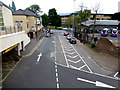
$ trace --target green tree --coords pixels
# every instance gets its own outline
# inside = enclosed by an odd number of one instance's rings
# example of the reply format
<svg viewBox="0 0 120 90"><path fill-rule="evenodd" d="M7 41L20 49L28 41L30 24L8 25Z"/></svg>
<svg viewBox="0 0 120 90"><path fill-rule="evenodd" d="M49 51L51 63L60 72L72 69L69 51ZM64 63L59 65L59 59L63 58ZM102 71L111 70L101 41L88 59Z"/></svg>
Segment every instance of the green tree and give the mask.
<svg viewBox="0 0 120 90"><path fill-rule="evenodd" d="M61 25L61 19L59 15L58 16L55 8L53 8L49 10L48 15L49 19L49 23L53 26L57 26L56 27Z"/></svg>
<svg viewBox="0 0 120 90"><path fill-rule="evenodd" d="M79 23L83 23L81 22L88 20L91 14L91 10L86 10L82 11L82 10L78 12L76 18L75 16L75 21L76 27Z"/></svg>
<svg viewBox="0 0 120 90"><path fill-rule="evenodd" d="M49 23L49 19L47 15L48 14L44 14L40 17L42 17L42 23L44 27L47 27Z"/></svg>
<svg viewBox="0 0 120 90"><path fill-rule="evenodd" d="M36 13L37 14L42 12L41 7L40 9L39 5L35 4L33 5L31 5L31 6L26 9L28 9L34 13Z"/></svg>

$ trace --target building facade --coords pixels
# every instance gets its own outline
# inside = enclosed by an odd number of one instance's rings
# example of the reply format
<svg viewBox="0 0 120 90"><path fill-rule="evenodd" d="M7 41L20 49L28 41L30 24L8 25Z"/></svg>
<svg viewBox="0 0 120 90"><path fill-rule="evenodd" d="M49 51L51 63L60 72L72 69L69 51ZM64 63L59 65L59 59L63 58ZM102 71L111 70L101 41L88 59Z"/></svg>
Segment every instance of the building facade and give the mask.
<svg viewBox="0 0 120 90"><path fill-rule="evenodd" d="M61 24L63 27L68 25L67 24L71 23L72 25L73 19L73 14L76 18L77 17L77 13L76 15L77 12L74 13L65 13L67 14L63 13L65 14L60 14L61 18ZM99 14L99 12L96 16L96 20L111 20L111 18L113 14ZM93 12L90 16L91 17L87 19L92 20L93 20L95 16L95 14ZM71 20L70 21L70 19L71 19Z"/></svg>
<svg viewBox="0 0 120 90"><path fill-rule="evenodd" d="M25 31L23 31L21 27L18 27L14 26L12 12L11 8L10 8L2 2L0 0L0 53L1 53L3 54L8 52L14 48L16 48L17 52L18 50L18 55L20 55L20 50L24 50L26 45L30 42L30 39L27 35Z"/></svg>
<svg viewBox="0 0 120 90"><path fill-rule="evenodd" d="M27 9L24 10L20 9L16 11L13 13L14 26L15 25L16 26L20 26L24 29L23 30L29 33L34 33L38 31L42 28L42 21L41 17L35 14L31 11Z"/></svg>

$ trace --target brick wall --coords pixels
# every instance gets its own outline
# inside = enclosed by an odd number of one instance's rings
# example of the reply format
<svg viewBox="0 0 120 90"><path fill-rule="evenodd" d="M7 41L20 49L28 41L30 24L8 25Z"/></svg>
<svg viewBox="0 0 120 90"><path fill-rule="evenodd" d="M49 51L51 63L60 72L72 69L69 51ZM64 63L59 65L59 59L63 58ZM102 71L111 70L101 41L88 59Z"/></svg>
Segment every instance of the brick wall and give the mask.
<svg viewBox="0 0 120 90"><path fill-rule="evenodd" d="M113 43L106 38L101 38L97 41L96 46L97 48L100 52L111 55L116 57L120 57L120 47L115 46Z"/></svg>

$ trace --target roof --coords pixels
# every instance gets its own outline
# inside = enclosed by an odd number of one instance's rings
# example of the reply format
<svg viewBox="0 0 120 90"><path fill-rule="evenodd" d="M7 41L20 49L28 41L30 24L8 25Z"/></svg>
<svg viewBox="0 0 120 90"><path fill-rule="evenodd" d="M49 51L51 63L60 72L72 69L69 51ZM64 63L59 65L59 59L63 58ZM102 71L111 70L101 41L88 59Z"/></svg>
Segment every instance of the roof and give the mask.
<svg viewBox="0 0 120 90"><path fill-rule="evenodd" d="M0 2L0 6L3 6L4 4L4 6L12 11L13 10L1 1Z"/></svg>
<svg viewBox="0 0 120 90"><path fill-rule="evenodd" d="M57 15L64 16L68 16L72 13L60 13Z"/></svg>
<svg viewBox="0 0 120 90"><path fill-rule="evenodd" d="M119 24L118 20L96 20L96 24L95 25L98 26L117 26ZM81 23L82 25L86 26L90 26L94 25L94 24L94 20L87 20L89 21L85 21Z"/></svg>
<svg viewBox="0 0 120 90"><path fill-rule="evenodd" d="M13 11L13 15L25 15L30 16L41 17L37 15L31 11L27 9L24 10L20 9L18 10L14 12Z"/></svg>

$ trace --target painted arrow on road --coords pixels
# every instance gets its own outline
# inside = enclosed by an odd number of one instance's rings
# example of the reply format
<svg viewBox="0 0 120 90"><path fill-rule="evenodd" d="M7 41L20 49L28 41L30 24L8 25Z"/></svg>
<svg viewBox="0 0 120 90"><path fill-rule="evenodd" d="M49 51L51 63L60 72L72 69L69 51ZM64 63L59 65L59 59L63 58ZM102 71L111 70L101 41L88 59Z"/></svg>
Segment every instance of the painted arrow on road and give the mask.
<svg viewBox="0 0 120 90"><path fill-rule="evenodd" d="M42 53L41 52L38 56L37 62L39 62L41 57L42 57Z"/></svg>
<svg viewBox="0 0 120 90"><path fill-rule="evenodd" d="M107 88L117 88L110 85L97 81L95 82L84 79L80 78L77 78L77 80L83 81L88 83L95 84L95 86Z"/></svg>

